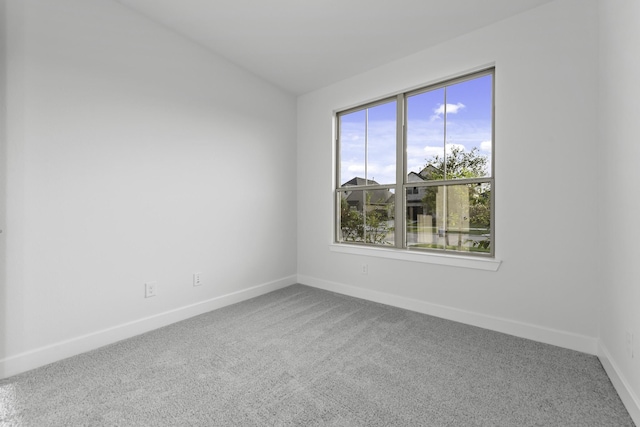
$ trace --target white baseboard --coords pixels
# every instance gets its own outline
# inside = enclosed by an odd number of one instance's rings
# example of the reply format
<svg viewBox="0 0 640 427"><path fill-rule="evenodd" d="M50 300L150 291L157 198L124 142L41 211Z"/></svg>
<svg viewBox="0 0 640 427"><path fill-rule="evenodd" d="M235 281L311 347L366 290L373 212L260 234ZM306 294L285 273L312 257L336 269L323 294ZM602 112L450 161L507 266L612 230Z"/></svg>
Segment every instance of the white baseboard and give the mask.
<svg viewBox="0 0 640 427"><path fill-rule="evenodd" d="M630 385L625 379L610 353L600 340L598 347L598 356L607 374L635 424L640 426L640 399L634 392Z"/></svg>
<svg viewBox="0 0 640 427"><path fill-rule="evenodd" d="M384 304L467 324L549 344L594 355L597 355L597 342L596 338L543 327L536 325L487 315L431 303L419 300L395 295L325 280L305 275L298 275L298 282L309 286Z"/></svg>
<svg viewBox="0 0 640 427"><path fill-rule="evenodd" d="M297 276L294 275L221 296L140 319L46 346L5 358L0 360L0 379L8 377L76 355L174 323L220 308L246 300L292 285L296 283Z"/></svg>

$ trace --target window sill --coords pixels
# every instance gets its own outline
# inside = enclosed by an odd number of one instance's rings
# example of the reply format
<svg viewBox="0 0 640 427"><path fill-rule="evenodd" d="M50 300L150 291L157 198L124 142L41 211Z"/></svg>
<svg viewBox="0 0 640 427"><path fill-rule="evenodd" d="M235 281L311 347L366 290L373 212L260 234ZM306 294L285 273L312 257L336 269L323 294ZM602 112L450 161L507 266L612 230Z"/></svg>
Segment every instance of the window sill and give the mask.
<svg viewBox="0 0 640 427"><path fill-rule="evenodd" d="M364 246L343 244L330 244L329 249L333 252L376 257L414 262L418 262L425 263L490 271L496 271L500 268L501 261L494 258L489 258L455 255L441 254L429 252L421 252L406 250L380 248Z"/></svg>

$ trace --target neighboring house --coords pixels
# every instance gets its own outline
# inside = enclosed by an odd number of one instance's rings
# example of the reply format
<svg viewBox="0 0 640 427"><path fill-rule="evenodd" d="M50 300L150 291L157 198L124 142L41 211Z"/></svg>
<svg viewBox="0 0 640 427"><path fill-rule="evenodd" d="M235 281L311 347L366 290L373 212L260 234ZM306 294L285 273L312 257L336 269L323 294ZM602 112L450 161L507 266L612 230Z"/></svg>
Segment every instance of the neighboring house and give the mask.
<svg viewBox="0 0 640 427"><path fill-rule="evenodd" d="M357 177L355 177L350 180L346 182L341 187L352 186L375 185L380 185L376 181L368 179Z"/></svg>
<svg viewBox="0 0 640 427"><path fill-rule="evenodd" d="M407 187L407 219L410 221L417 221L417 215L422 214L424 209L422 201L425 195L425 187ZM425 178L420 173L410 172L407 178L407 183L417 183L424 182Z"/></svg>
<svg viewBox="0 0 640 427"><path fill-rule="evenodd" d="M394 204L395 200L395 194L388 189L385 188L379 189L366 190L366 191L370 196L368 203L369 209L375 209L381 207L385 209ZM366 199L365 190L357 190L355 191L345 191L346 200L350 208L357 210L362 212ZM379 185L376 181L359 177L355 177L345 183L340 187L345 188L352 186Z"/></svg>
<svg viewBox="0 0 640 427"><path fill-rule="evenodd" d="M446 232L458 232L458 246L462 245L463 240L462 230L469 230L470 220L469 189L465 186L444 187L440 186L411 186L412 183L421 184L431 180L437 179L442 176L442 172L434 166L429 165L417 173L412 171L407 176L406 194L408 242L412 244L435 244ZM350 209L360 212L386 211L387 218L392 219L394 215L395 195L390 189L377 187L369 190L362 187L367 186L379 186L376 181L359 177L355 177L341 185L344 192L344 198ZM360 187L356 190L348 191L349 187ZM449 207L445 213L445 205Z"/></svg>
<svg viewBox="0 0 640 427"><path fill-rule="evenodd" d="M426 187L407 187L407 210L409 220L417 221L418 215L424 214L425 206L425 198L427 191ZM395 194L388 189L376 189L367 191L370 195L369 204L369 209L374 209L378 206L387 208L395 203ZM430 164L418 172L409 172L407 181L408 183L419 182L421 183L428 180L433 179L433 175L441 171ZM361 211L365 203L365 192L360 190L358 191L345 191L346 201L351 208L356 210ZM341 185L342 188L353 186L380 185L374 180L359 177L355 177Z"/></svg>
<svg viewBox="0 0 640 427"><path fill-rule="evenodd" d="M407 187L407 217L408 221L417 221L419 215L425 214L425 197L427 193L427 187ZM433 179L434 174L441 173L439 169L431 165L428 165L419 172L410 172L407 177L407 183L421 183ZM433 211L427 214L434 215Z"/></svg>

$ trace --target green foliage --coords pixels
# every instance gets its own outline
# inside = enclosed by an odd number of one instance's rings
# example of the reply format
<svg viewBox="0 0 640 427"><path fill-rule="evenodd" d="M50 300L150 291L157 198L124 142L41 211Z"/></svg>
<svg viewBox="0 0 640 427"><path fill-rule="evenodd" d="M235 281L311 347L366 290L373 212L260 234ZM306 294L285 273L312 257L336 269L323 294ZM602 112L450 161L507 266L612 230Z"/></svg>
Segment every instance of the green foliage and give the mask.
<svg viewBox="0 0 640 427"><path fill-rule="evenodd" d="M488 161L487 156L481 155L477 146L468 152L460 147L453 147L450 153L445 156L436 155L428 159L423 169L425 177L429 180L445 180L445 172L447 180L484 177ZM491 210L490 206L491 194L491 189L489 185L483 183L479 184L469 184L469 199L468 216L470 228L491 230ZM432 215L436 215L438 190L442 187L433 186L425 188L425 195L422 200L425 211ZM462 210L450 205L447 210L447 224L448 228L460 227ZM488 237L483 240L467 240L475 250L489 252L491 241ZM461 233L458 233L458 250L462 249ZM462 187L448 186L448 192L457 191ZM452 200L458 200L454 196Z"/></svg>
<svg viewBox="0 0 640 427"><path fill-rule="evenodd" d="M430 169L429 179L444 179L445 169L446 164L446 179L476 178L485 176L485 171L488 161L487 156L481 155L478 148L474 147L470 152L466 152L463 148L454 146L449 154L446 155L446 163L444 156L436 155L427 160L425 167Z"/></svg>
<svg viewBox="0 0 640 427"><path fill-rule="evenodd" d="M477 248L478 253L479 252L488 252L490 251L491 239L487 238L483 240L469 240L474 248Z"/></svg>
<svg viewBox="0 0 640 427"><path fill-rule="evenodd" d="M341 217L340 221L343 240L349 242L359 242L377 244L386 244L386 238L389 232L392 231L388 221L389 220L387 206L381 207L376 206L363 212L357 210L348 205L346 198L341 197ZM367 201L366 205L370 207L370 194L367 193Z"/></svg>
<svg viewBox="0 0 640 427"><path fill-rule="evenodd" d="M341 228L344 241L362 241L364 237L364 222L361 213L356 210L349 207L345 198L342 198L341 207Z"/></svg>
<svg viewBox="0 0 640 427"><path fill-rule="evenodd" d="M490 228L490 210L491 190L487 188L487 184L480 184L475 188L471 198L470 213L470 226L478 228Z"/></svg>

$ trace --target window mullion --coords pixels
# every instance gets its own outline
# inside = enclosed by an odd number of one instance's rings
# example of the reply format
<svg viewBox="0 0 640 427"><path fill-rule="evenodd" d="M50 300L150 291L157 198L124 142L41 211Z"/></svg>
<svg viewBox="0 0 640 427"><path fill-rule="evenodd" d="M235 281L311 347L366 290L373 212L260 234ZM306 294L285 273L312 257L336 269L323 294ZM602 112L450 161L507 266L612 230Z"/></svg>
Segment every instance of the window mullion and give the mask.
<svg viewBox="0 0 640 427"><path fill-rule="evenodd" d="M447 107L447 87L444 87L444 110L443 119L444 117L443 124L443 159L444 157L443 166L443 179L446 180L448 179L447 162L447 121L448 117L447 112L448 114Z"/></svg>
<svg viewBox="0 0 640 427"><path fill-rule="evenodd" d="M365 111L365 120L364 149L364 171L365 185L368 185L369 178L368 175L368 134L369 128L368 130L369 124L369 111L368 107Z"/></svg>
<svg viewBox="0 0 640 427"><path fill-rule="evenodd" d="M365 135L364 133L365 141L364 140L365 146L364 179L365 177L364 185L367 186L369 185L368 167L368 160L369 156L368 147L369 123L369 107L365 111ZM363 198L362 199L363 221L363 232L364 242L366 243L368 238L367 221L367 213L368 208L367 203L367 191L366 187L362 194Z"/></svg>
<svg viewBox="0 0 640 427"><path fill-rule="evenodd" d="M404 183L406 175L406 168L405 113L405 95L399 94L396 101L396 126L396 165L395 208L395 218L394 222L395 228L395 244L397 248L406 248L406 238L405 215L406 196L404 190Z"/></svg>
<svg viewBox="0 0 640 427"><path fill-rule="evenodd" d="M447 111L447 88L445 85L444 90L444 106L443 135L444 139L443 144L444 149L443 158L444 158L443 165L443 177L445 182L448 182L447 157L447 118L448 120ZM442 206L443 208L442 227L444 235L444 252L447 252L448 240L448 202L448 189L447 185L443 185L443 199Z"/></svg>

